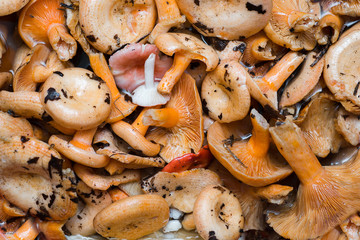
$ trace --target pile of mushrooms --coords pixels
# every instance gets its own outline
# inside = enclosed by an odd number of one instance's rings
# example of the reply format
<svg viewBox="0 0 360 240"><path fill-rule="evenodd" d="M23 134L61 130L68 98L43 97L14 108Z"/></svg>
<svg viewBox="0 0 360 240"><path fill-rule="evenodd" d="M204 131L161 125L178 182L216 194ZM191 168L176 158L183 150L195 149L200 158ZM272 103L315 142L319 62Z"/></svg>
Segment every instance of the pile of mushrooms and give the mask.
<svg viewBox="0 0 360 240"><path fill-rule="evenodd" d="M358 1L332 0L262 0L236 1L214 0L107 0L0 0L0 239L54 240L95 239L186 239L225 240L254 239L335 240L360 238L360 79L360 14Z"/></svg>

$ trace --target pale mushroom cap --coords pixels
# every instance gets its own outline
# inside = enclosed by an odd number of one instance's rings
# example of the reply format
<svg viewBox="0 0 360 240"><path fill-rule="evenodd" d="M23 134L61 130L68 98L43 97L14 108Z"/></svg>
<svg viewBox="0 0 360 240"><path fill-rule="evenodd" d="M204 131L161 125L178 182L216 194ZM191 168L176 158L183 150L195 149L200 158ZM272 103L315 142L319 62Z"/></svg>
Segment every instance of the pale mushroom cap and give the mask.
<svg viewBox="0 0 360 240"><path fill-rule="evenodd" d="M347 142L354 146L358 145L360 142L360 121L358 116L348 112L341 108L337 113L337 117L335 123L336 130L343 135Z"/></svg>
<svg viewBox="0 0 360 240"><path fill-rule="evenodd" d="M265 27L271 17L272 1L270 0L236 1L201 0L197 1L189 0L176 0L181 11L195 28L203 35L216 37L228 40L236 40L248 37L258 32Z"/></svg>
<svg viewBox="0 0 360 240"><path fill-rule="evenodd" d="M85 130L93 128L102 123L108 116L110 112L110 92L104 81L103 81L92 72L81 68L69 68L61 71L54 72L47 80L44 84L41 92L40 93L40 97L46 111L56 122L65 127L80 130Z"/></svg>
<svg viewBox="0 0 360 240"><path fill-rule="evenodd" d="M113 203L98 213L94 220L94 225L97 232L104 237L114 237L122 239L136 239L156 231L165 226L169 219L169 208L167 203L161 196L146 194L148 195L142 195L134 196L122 199Z"/></svg>
<svg viewBox="0 0 360 240"><path fill-rule="evenodd" d="M17 118L11 116L10 114L0 111L0 139L2 140L6 140L10 137L14 136L19 135L27 137L33 137L34 135L33 129L30 123L24 118L19 117Z"/></svg>
<svg viewBox="0 0 360 240"><path fill-rule="evenodd" d="M154 0L141 0L127 1L123 0L119 1L85 0L81 0L80 3L79 20L81 27L84 32L85 36L93 47L106 54L111 54L125 44L136 42L145 37L151 32L155 24L156 18L156 8Z"/></svg>
<svg viewBox="0 0 360 240"><path fill-rule="evenodd" d="M4 16L9 15L13 13L18 11L26 5L30 0L0 0L0 16Z"/></svg>
<svg viewBox="0 0 360 240"><path fill-rule="evenodd" d="M174 53L179 52L184 54L188 56L194 60L199 60L203 62L207 65L206 71L210 71L214 69L217 65L219 61L218 55L214 49L208 45L207 45L199 39L194 36L188 34L182 33L165 33L158 36L155 40L155 45L159 48L161 52L165 53L167 55L172 56Z"/></svg>

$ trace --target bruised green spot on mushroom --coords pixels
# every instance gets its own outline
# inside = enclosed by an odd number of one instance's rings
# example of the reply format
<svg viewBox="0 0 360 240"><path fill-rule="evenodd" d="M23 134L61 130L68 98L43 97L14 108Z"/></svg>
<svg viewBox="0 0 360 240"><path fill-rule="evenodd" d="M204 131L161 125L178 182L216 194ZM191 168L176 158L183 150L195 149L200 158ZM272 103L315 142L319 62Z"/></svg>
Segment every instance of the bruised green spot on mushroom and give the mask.
<svg viewBox="0 0 360 240"><path fill-rule="evenodd" d="M47 95L44 99L44 103L46 104L49 99L51 101L58 100L60 99L60 94L53 88L49 88L47 91Z"/></svg>

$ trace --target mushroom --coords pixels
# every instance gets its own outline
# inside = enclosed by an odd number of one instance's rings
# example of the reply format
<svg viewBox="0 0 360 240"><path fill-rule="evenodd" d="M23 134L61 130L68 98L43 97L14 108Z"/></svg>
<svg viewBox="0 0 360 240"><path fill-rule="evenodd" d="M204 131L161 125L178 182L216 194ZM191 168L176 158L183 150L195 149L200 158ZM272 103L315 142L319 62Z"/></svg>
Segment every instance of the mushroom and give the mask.
<svg viewBox="0 0 360 240"><path fill-rule="evenodd" d="M325 56L324 79L327 86L332 93L333 93L336 100L345 101L349 101L359 109L360 103L360 93L358 92L360 83L357 78L359 62L357 55L359 48L360 33L355 25L343 34L338 41L329 48Z"/></svg>
<svg viewBox="0 0 360 240"><path fill-rule="evenodd" d="M108 192L113 202L120 200L124 198L129 197L129 195L117 187L115 187L113 188L108 190Z"/></svg>
<svg viewBox="0 0 360 240"><path fill-rule="evenodd" d="M34 135L33 129L30 123L24 118L18 117L16 118L11 116L10 114L0 111L0 139L5 141L12 137L13 136L20 135L26 137L33 137Z"/></svg>
<svg viewBox="0 0 360 240"><path fill-rule="evenodd" d="M15 240L22 239L31 240L35 240L36 238L39 234L40 233L36 225L36 224L32 218L27 219L13 234L9 234L3 235L0 231L0 238L6 240Z"/></svg>
<svg viewBox="0 0 360 240"><path fill-rule="evenodd" d="M281 108L293 105L300 101L311 92L319 81L320 77L321 77L324 65L324 57L317 62L316 61L316 52L312 51L307 56L298 73L284 89L284 90L279 103L280 108Z"/></svg>
<svg viewBox="0 0 360 240"><path fill-rule="evenodd" d="M246 1L234 1L229 2L227 1L219 3L218 1L204 1L182 0L178 0L178 5L181 11L187 18L190 23L203 35L217 37L221 39L234 40L248 37L258 32L264 28L268 22L271 16L272 2L271 0L262 1L258 0L254 0L250 2Z"/></svg>
<svg viewBox="0 0 360 240"><path fill-rule="evenodd" d="M360 7L359 3L355 0L326 0L322 2L322 6L327 10L331 11L333 14L350 16L352 17L356 17L360 16Z"/></svg>
<svg viewBox="0 0 360 240"><path fill-rule="evenodd" d="M147 109L145 107L132 124L130 124L124 121L119 121L110 125L115 134L121 138L126 142L133 148L137 150L141 151L141 153L147 156L154 156L158 154L160 150L160 145L150 140L144 136L148 130L149 126L144 125L142 121L144 117L144 113L145 113Z"/></svg>
<svg viewBox="0 0 360 240"><path fill-rule="evenodd" d="M80 130L87 130L96 127L104 121L108 116L110 112L110 94L109 89L101 78L97 77L94 73L88 70L80 68L68 68L61 71L55 72L49 77L43 85L40 95L45 110L57 123L65 127Z"/></svg>
<svg viewBox="0 0 360 240"><path fill-rule="evenodd" d="M67 32L65 24L65 18L62 10L60 7L60 0L51 1L41 0L31 0L22 10L19 17L18 26L20 35L24 42L31 48L40 43L52 47L56 52L60 60L65 61L69 60L76 54L77 46L75 39Z"/></svg>
<svg viewBox="0 0 360 240"><path fill-rule="evenodd" d="M292 173L291 168L284 163L283 159L277 152L269 150L271 139L269 132L269 125L263 116L262 116L253 108L250 113L251 121L253 128L251 137L246 139L243 134L241 129L238 128L240 122L235 122L227 124L223 124L216 122L212 124L208 132L208 141L211 152L215 157L234 177L251 186L257 186L255 187L265 186L278 181L286 177Z"/></svg>
<svg viewBox="0 0 360 240"><path fill-rule="evenodd" d="M210 185L202 190L196 200L194 207L194 221L196 226L196 230L203 239L220 239L237 240L240 236L241 231L244 225L244 215L243 217L241 206L238 200L231 191L220 185Z"/></svg>
<svg viewBox="0 0 360 240"><path fill-rule="evenodd" d="M254 98L265 107L268 106L275 110L278 110L278 103L277 92L286 80L296 69L303 61L306 55L296 52L290 51L277 62L263 77L257 78L247 78L247 85L251 95Z"/></svg>
<svg viewBox="0 0 360 240"><path fill-rule="evenodd" d="M155 0L158 16L158 21L151 33L148 40L151 43L153 43L157 36L163 33L165 33L169 31L172 27L176 27L185 22L186 20L185 16L181 15L177 4L175 0L168 0L164 2L163 0Z"/></svg>
<svg viewBox="0 0 360 240"><path fill-rule="evenodd" d="M215 70L207 74L202 84L201 92L202 102L206 102L206 106L208 110L208 115L215 120L222 123L226 123L243 119L248 114L250 107L250 103L251 97L246 85L247 79L251 77L246 72L245 68L237 61L233 60L223 60L216 68Z"/></svg>
<svg viewBox="0 0 360 240"><path fill-rule="evenodd" d="M171 67L172 59L166 56L159 57L159 50L155 45L145 44L147 45L139 44L129 44L128 46L118 51L110 57L109 62L113 74L114 74L116 83L118 87L129 92L132 98L132 102L138 105L146 107L164 104L169 100L170 96L161 95L157 90L158 83L164 75L167 70Z"/></svg>
<svg viewBox="0 0 360 240"><path fill-rule="evenodd" d="M95 170L89 167L78 164L75 164L73 168L78 177L87 185L93 189L103 190L107 190L108 189L112 186L118 186L118 185L130 182L139 181L140 179L140 172L137 170L127 170L122 173L118 175L116 174L117 175L108 176L96 173Z"/></svg>
<svg viewBox="0 0 360 240"><path fill-rule="evenodd" d="M125 192L128 196L132 196L144 194L143 193L141 186L141 183L139 182L130 182L128 183L122 184L118 186L121 190Z"/></svg>
<svg viewBox="0 0 360 240"><path fill-rule="evenodd" d="M65 220L75 214L78 200L76 194L68 189L75 187L76 181L74 173L69 169L63 171L63 161L58 153L47 144L31 137L19 136L15 136L7 141L0 141L0 158L2 159L0 181L0 191L9 202L32 215L42 219Z"/></svg>
<svg viewBox="0 0 360 240"><path fill-rule="evenodd" d="M290 206L282 206L275 212L267 212L267 221L270 225L277 233L286 238L297 239L311 239L323 235L341 223L358 210L360 206L358 199L360 194L359 175L360 156L357 154L356 158L341 165L322 167L303 137L300 129L288 119L283 123L276 124L277 126L270 128L270 132L277 147L286 160L291 166L299 179L300 183L295 202Z"/></svg>
<svg viewBox="0 0 360 240"><path fill-rule="evenodd" d="M130 154L130 152L126 145L115 137L109 130L104 128L97 132L94 138L94 144L99 147L96 153L106 155L117 163L115 168L125 169L123 168L134 169L152 167L161 167L165 166L165 161L159 157L144 157L136 155Z"/></svg>
<svg viewBox="0 0 360 240"><path fill-rule="evenodd" d="M338 132L344 137L347 142L354 146L358 145L360 142L360 121L358 116L353 114L346 111L342 108L340 108L337 113L337 116L335 122L335 127Z"/></svg>
<svg viewBox="0 0 360 240"><path fill-rule="evenodd" d="M28 0L20 0L12 1L4 0L0 2L0 16L4 16L9 15L20 10L21 9L30 1Z"/></svg>
<svg viewBox="0 0 360 240"><path fill-rule="evenodd" d="M323 15L319 22L318 30L317 31L315 36L319 44L324 45L331 43L335 43L338 39L341 31L344 24L344 20L339 16L328 12L324 15Z"/></svg>
<svg viewBox="0 0 360 240"><path fill-rule="evenodd" d="M267 36L276 44L289 48L294 51L298 51L302 49L311 50L315 47L317 42L315 36L320 14L320 7L319 3L308 0L287 1L281 0L274 0L273 5L272 14L269 22L264 29Z"/></svg>
<svg viewBox="0 0 360 240"><path fill-rule="evenodd" d="M305 118L299 125L302 131L304 137L315 155L323 158L327 156L330 152L337 153L343 142L343 139L339 133L335 129L335 124L338 106L337 102L334 102L331 97L325 94L321 94L316 97L304 108L300 114L306 116Z"/></svg>
<svg viewBox="0 0 360 240"><path fill-rule="evenodd" d="M201 168L196 169L188 170L178 173L174 173L160 172L149 178L143 179L142 184L142 188L144 192L158 195L163 197L168 203L170 207L173 207L183 212L188 213L193 211L194 204L197 197L202 189L209 185L221 184L221 181L219 177L215 172Z"/></svg>
<svg viewBox="0 0 360 240"><path fill-rule="evenodd" d="M188 67L192 60L199 60L203 62L207 65L206 71L211 71L215 69L219 61L218 55L216 53L214 49L204 43L199 39L194 36L188 34L180 33L165 33L160 35L156 38L154 43L160 50L162 52L170 56L174 55L174 61L172 66L165 74L161 80L158 86L158 91L163 94L170 94L173 88L177 82L181 77L186 68Z"/></svg>
<svg viewBox="0 0 360 240"><path fill-rule="evenodd" d="M94 190L87 186L84 182L80 181L77 186L76 190L79 197L83 200L84 204L82 208L78 209L78 212L66 222L65 227L71 234L71 235L75 235L79 234L83 236L88 236L92 235L96 233L93 222L94 219L97 214L106 207L110 205L112 202L110 195L105 191L98 190Z"/></svg>
<svg viewBox="0 0 360 240"><path fill-rule="evenodd" d="M62 228L66 221L65 220L61 221L45 221L38 219L36 219L36 221L37 227L42 234L46 239L47 240L66 240L66 238L65 234L62 229Z"/></svg>
<svg viewBox="0 0 360 240"><path fill-rule="evenodd" d="M103 53L111 54L125 44L137 42L148 35L154 27L156 19L156 13L155 2L152 0L136 0L128 2L126 1L110 1L92 0L94 1L79 0L79 19L80 25L87 39L92 46Z"/></svg>
<svg viewBox="0 0 360 240"><path fill-rule="evenodd" d="M149 109L144 112L144 116L142 120L143 124L147 126L158 126L152 129L146 136L150 141L152 140L164 146L161 150L160 155L166 162L170 162L174 158L181 156L187 153L198 152L202 145L204 137L201 101L199 95L194 79L189 74L184 74L180 80L173 89L170 101L161 109Z"/></svg>
<svg viewBox="0 0 360 240"><path fill-rule="evenodd" d="M225 60L232 60L239 61L242 57L247 44L243 43L245 42L233 40L235 41L227 41L226 46L224 47L216 48L215 46L215 49L219 57L220 61Z"/></svg>
<svg viewBox="0 0 360 240"><path fill-rule="evenodd" d="M190 213L185 215L182 222L181 223L183 228L188 231L191 231L196 229L196 226L194 221L194 217L193 213Z"/></svg>
<svg viewBox="0 0 360 240"><path fill-rule="evenodd" d="M95 231L104 237L115 237L121 239L137 239L141 237L154 232L165 226L167 224L169 217L169 208L166 201L159 196L146 194L148 195L142 195L134 196L122 199L113 203L98 213L94 220Z"/></svg>
<svg viewBox="0 0 360 240"><path fill-rule="evenodd" d="M357 212L356 214L355 214L351 216L342 223L340 225L342 231L344 232L348 239L359 239L360 237L359 229L360 225L360 218Z"/></svg>
<svg viewBox="0 0 360 240"><path fill-rule="evenodd" d="M3 89L4 89L9 86L13 79L13 77L12 73L8 72L0 72L0 90Z"/></svg>

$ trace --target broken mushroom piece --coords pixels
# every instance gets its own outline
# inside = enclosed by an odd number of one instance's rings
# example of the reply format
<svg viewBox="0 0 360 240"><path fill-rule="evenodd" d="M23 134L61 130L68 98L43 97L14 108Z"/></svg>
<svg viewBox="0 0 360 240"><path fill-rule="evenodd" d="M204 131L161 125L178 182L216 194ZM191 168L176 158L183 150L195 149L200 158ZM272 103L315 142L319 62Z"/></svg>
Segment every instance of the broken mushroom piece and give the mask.
<svg viewBox="0 0 360 240"><path fill-rule="evenodd" d="M169 208L167 203L161 196L147 194L143 195L133 196L116 201L98 213L94 220L95 231L104 237L114 237L120 239L137 239L141 237L154 232L160 229L166 225L169 219Z"/></svg>
<svg viewBox="0 0 360 240"><path fill-rule="evenodd" d="M31 48L40 43L50 46L56 51L60 60L66 61L75 56L77 48L77 44L75 40L68 32L65 25L65 20L64 13L61 8L60 0L49 1L45 0L31 0L22 10L19 17L18 26L20 35L24 42Z"/></svg>
<svg viewBox="0 0 360 240"><path fill-rule="evenodd" d="M4 16L9 15L18 11L24 7L29 1L30 0L17 0L13 1L3 0L0 3L0 16Z"/></svg>
<svg viewBox="0 0 360 240"><path fill-rule="evenodd" d="M169 31L172 27L176 27L185 22L186 20L185 16L181 16L176 0L169 0L165 1L161 0L155 0L158 16L158 21L151 33L148 40L151 43L153 43L157 36L163 33L165 33Z"/></svg>
<svg viewBox="0 0 360 240"><path fill-rule="evenodd" d="M286 177L292 173L291 168L285 163L280 155L274 151L269 151L271 139L269 132L269 125L263 116L261 116L255 109L251 109L250 115L253 128L251 137L247 139L242 138L241 130L237 128L238 122L227 124L223 124L216 122L211 126L208 132L208 141L211 152L220 163L235 177L248 185L258 187L265 186L278 181Z"/></svg>
<svg viewBox="0 0 360 240"><path fill-rule="evenodd" d="M136 0L127 2L121 1L107 1L95 0L91 1L83 0L79 0L79 23L88 41L91 45L102 53L111 54L125 44L132 43L139 41L146 37L152 30L155 24L156 18L156 9L154 0Z"/></svg>
<svg viewBox="0 0 360 240"><path fill-rule="evenodd" d="M313 2L309 0L286 1L284 0L273 0L273 6L271 18L269 22L264 29L267 36L276 44L289 48L294 51L298 51L302 49L311 50L316 46L317 42L315 36L320 15L320 6L318 2Z"/></svg>
<svg viewBox="0 0 360 240"><path fill-rule="evenodd" d="M37 225L33 219L32 218L28 218L13 234L7 234L3 235L1 231L0 234L0 239L3 240L20 240L24 239L29 240L35 240L36 238L39 234L40 233L38 229Z"/></svg>
<svg viewBox="0 0 360 240"><path fill-rule="evenodd" d="M236 240L239 238L244 225L244 218L239 201L233 193L221 185L210 185L203 189L197 198L194 207L194 221L196 226L196 230L203 239L221 239Z"/></svg>
<svg viewBox="0 0 360 240"><path fill-rule="evenodd" d="M9 202L32 215L42 219L55 220L65 220L74 215L76 211L78 199L76 193L67 190L75 187L76 181L73 171L70 169L63 170L63 161L58 153L47 144L31 137L16 136L6 141L0 141L0 157L2 161L0 170L1 174L0 181L0 192Z"/></svg>
<svg viewBox="0 0 360 240"><path fill-rule="evenodd" d="M161 80L158 86L158 91L163 94L170 94L173 88L193 59L194 60L199 60L203 62L207 65L206 71L211 71L215 69L219 61L218 56L214 49L203 42L199 39L194 36L188 34L180 33L165 33L160 35L156 38L154 43L160 50L162 52L170 56L174 55L174 61L172 66L165 74Z"/></svg>
<svg viewBox="0 0 360 240"><path fill-rule="evenodd" d="M199 169L187 170L179 173L175 173L159 172L153 176L148 178L143 179L141 186L144 192L161 196L166 200L170 207L173 207L183 212L187 213L191 213L193 210L194 204L196 200L202 189L209 185L216 185L222 183L219 177L215 172L201 168L197 168Z"/></svg>
<svg viewBox="0 0 360 240"><path fill-rule="evenodd" d="M112 203L112 200L109 194L105 191L98 190L94 190L86 185L84 182L80 181L77 186L76 190L79 197L83 200L84 204L83 208L79 208L77 214L70 218L66 223L65 228L73 235L79 234L83 236L88 236L92 235L96 233L94 226L93 221L95 217L99 212Z"/></svg>
<svg viewBox="0 0 360 240"><path fill-rule="evenodd" d="M348 239L359 239L360 237L360 231L359 233L360 227L360 218L357 212L356 214L352 215L341 224L340 225L341 229L346 235Z"/></svg>
<svg viewBox="0 0 360 240"><path fill-rule="evenodd" d="M0 111L0 139L5 141L14 136L34 137L34 132L32 127L30 123L24 118L20 117L14 117L7 113Z"/></svg>
<svg viewBox="0 0 360 240"><path fill-rule="evenodd" d="M226 123L243 119L248 114L250 107L250 102L251 98L246 83L250 77L247 73L245 68L237 61L233 60L223 60L216 68L215 70L207 74L202 84L201 91L202 103L206 102L206 106L208 110L208 115L213 119L219 122Z"/></svg>
<svg viewBox="0 0 360 240"><path fill-rule="evenodd" d="M300 185L298 189L296 200L290 207L280 206L277 212L267 212L267 221L274 230L283 237L293 239L311 239L323 235L344 221L351 215L357 212L360 206L358 199L360 196L360 181L359 177L360 157L358 153L356 158L341 165L333 166L322 166L308 145L303 137L300 129L288 119L284 123L280 123L275 127L270 128L270 132L277 147L282 154L293 169L300 181Z"/></svg>
<svg viewBox="0 0 360 240"><path fill-rule="evenodd" d="M324 57L317 61L317 53L313 51L307 54L307 56L298 73L285 88L282 95L279 103L279 107L281 108L293 105L300 101L311 92L319 81L323 71L324 63Z"/></svg>
<svg viewBox="0 0 360 240"><path fill-rule="evenodd" d="M41 220L37 218L36 221L37 227L44 237L48 240L66 240L66 238L65 234L62 229L63 225L65 224L66 220L60 221L47 221Z"/></svg>
<svg viewBox="0 0 360 240"><path fill-rule="evenodd" d="M95 170L89 167L78 164L75 164L73 168L78 177L87 185L93 189L103 190L107 190L108 189L112 186L118 186L118 185L130 182L140 181L140 172L137 170L127 170L121 173L122 174L117 174L109 176L96 173Z"/></svg>
<svg viewBox="0 0 360 240"><path fill-rule="evenodd" d="M352 31L352 28L356 27L356 25L344 33L345 34L338 41L329 48L325 56L324 79L327 86L332 93L333 93L336 100L345 101L349 101L359 109L360 103L360 91L358 93L360 82L357 78L358 72L358 68L360 64L358 56L359 51L360 35L360 31Z"/></svg>
<svg viewBox="0 0 360 240"><path fill-rule="evenodd" d="M350 16L352 17L356 17L360 16L360 6L358 1L354 0L326 0L322 2L322 6L327 10L332 12L333 14Z"/></svg>
<svg viewBox="0 0 360 240"><path fill-rule="evenodd" d="M110 112L110 102L111 102L109 89L101 78L97 77L94 73L88 70L80 68L68 68L61 71L54 72L46 81L43 85L40 95L45 111L59 124L65 127L80 130L86 130L94 128L106 120Z"/></svg>
<svg viewBox="0 0 360 240"><path fill-rule="evenodd" d="M220 4L217 0L207 1L177 0L180 10L186 16L188 20L202 35L216 37L227 40L235 40L248 37L258 32L264 28L268 22L271 16L271 10L273 4L271 0L267 0L263 1L259 0L245 1L222 1Z"/></svg>
<svg viewBox="0 0 360 240"><path fill-rule="evenodd" d="M202 112L201 100L194 80L189 74L183 74L180 80L173 89L170 101L161 109L151 109L145 110L142 122L146 126L158 126L152 129L146 136L150 141L152 140L164 146L160 151L160 155L166 162L170 162L174 158L181 156L187 153L198 152L202 145L204 138Z"/></svg>
<svg viewBox="0 0 360 240"><path fill-rule="evenodd" d="M342 108L340 109L339 109L337 113L337 117L335 121L335 127L338 132L344 137L347 142L354 146L358 145L360 142L360 121L359 116L358 116L346 111Z"/></svg>
<svg viewBox="0 0 360 240"><path fill-rule="evenodd" d="M332 14L331 12L328 12L320 19L318 29L315 36L317 40L317 42L321 45L325 45L331 43L335 43L338 39L341 31L344 24L344 20L340 16Z"/></svg>

